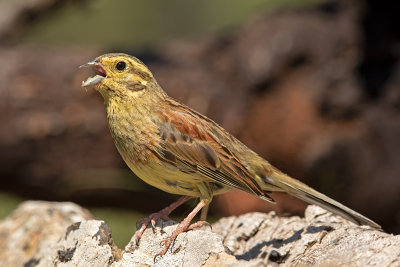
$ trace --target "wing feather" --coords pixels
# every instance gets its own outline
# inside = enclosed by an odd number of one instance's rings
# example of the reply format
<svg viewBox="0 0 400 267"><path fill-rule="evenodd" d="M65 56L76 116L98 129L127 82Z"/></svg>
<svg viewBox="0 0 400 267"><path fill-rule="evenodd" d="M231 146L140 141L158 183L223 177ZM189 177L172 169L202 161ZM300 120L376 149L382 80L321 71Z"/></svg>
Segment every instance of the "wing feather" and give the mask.
<svg viewBox="0 0 400 267"><path fill-rule="evenodd" d="M265 196L266 194L254 180L246 167L242 165L232 151L230 151L214 133L217 129L210 129L210 127L216 127L215 123L207 123L201 115L186 107L175 102L175 109L158 111L159 125L159 133L162 143L164 158L172 162L178 167L187 170L188 168L217 183L246 191L259 196Z"/></svg>

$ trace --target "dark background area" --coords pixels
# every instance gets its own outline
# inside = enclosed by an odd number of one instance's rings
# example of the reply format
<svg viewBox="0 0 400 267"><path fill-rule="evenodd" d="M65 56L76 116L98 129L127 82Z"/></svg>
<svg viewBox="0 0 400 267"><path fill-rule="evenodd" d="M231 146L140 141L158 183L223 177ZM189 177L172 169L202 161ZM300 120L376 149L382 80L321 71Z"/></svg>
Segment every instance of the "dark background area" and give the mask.
<svg viewBox="0 0 400 267"><path fill-rule="evenodd" d="M157 211L177 198L144 184L129 171L118 154L108 131L101 97L95 91L82 89L79 84L91 74L77 67L105 52L125 52L136 56L148 65L161 85L171 96L213 119L278 168L380 223L387 232L400 234L400 33L397 2L357 1L261 1L245 4L239 1L204 2L172 1L166 4L162 1L20 1L21 5L14 5L13 1L3 0L0 4L0 123L0 210L3 217L22 199L73 201L90 209L96 216L109 222L114 232L134 232L136 217ZM241 192L233 192L215 198L211 207L212 218L253 211L275 210L281 214L302 214L305 204L283 194L273 195L279 204L269 204ZM187 205L175 213L182 217L190 209ZM128 241L122 238L120 244Z"/></svg>

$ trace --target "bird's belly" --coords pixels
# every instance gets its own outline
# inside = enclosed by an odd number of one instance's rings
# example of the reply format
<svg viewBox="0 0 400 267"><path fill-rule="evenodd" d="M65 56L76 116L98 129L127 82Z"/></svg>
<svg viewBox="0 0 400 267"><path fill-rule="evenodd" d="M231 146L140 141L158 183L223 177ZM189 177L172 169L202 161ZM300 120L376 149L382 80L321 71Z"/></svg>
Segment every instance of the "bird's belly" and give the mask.
<svg viewBox="0 0 400 267"><path fill-rule="evenodd" d="M200 193L198 185L204 182L201 178L189 173L185 173L176 169L172 167L161 166L157 164L128 164L131 170L141 179L147 183L151 185L169 193L175 194L184 195L195 197L199 197Z"/></svg>

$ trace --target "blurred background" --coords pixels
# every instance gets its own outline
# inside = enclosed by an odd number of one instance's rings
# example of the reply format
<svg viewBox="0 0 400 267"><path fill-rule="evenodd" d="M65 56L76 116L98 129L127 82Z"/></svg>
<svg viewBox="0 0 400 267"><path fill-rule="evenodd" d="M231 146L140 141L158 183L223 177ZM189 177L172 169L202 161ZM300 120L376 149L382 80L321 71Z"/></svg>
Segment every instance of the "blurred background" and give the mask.
<svg viewBox="0 0 400 267"><path fill-rule="evenodd" d="M22 200L33 199L75 202L89 209L97 218L105 220L111 226L116 243L122 248L136 229L135 223L138 218L159 210L178 198L144 184L129 171L116 151L108 130L101 97L91 89L84 90L79 84L91 74L77 67L105 52L125 52L136 56L147 64L168 94L213 119L278 168L378 222L389 233L400 234L400 50L399 3L395 1L347 0L258 0L188 1L104 0L100 1L46 0L0 0L0 218L5 218ZM213 199L210 213L211 219L253 211L275 211L282 215L302 215L306 204L283 194L274 194L276 205L264 202L242 192L233 192ZM174 212L177 219L186 215L195 201Z"/></svg>

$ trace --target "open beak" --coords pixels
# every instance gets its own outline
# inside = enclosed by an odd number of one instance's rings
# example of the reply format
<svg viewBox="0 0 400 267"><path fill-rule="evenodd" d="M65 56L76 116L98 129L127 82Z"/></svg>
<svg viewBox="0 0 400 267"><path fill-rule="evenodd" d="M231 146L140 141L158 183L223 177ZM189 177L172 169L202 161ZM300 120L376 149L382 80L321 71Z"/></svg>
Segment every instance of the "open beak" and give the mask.
<svg viewBox="0 0 400 267"><path fill-rule="evenodd" d="M87 80L82 82L82 87L88 87L86 86L96 85L100 83L103 79L107 77L107 75L104 69L99 62L98 62L96 58L95 60L88 62L87 63L80 66L79 68L88 67L93 66L96 72L96 75L88 78Z"/></svg>

